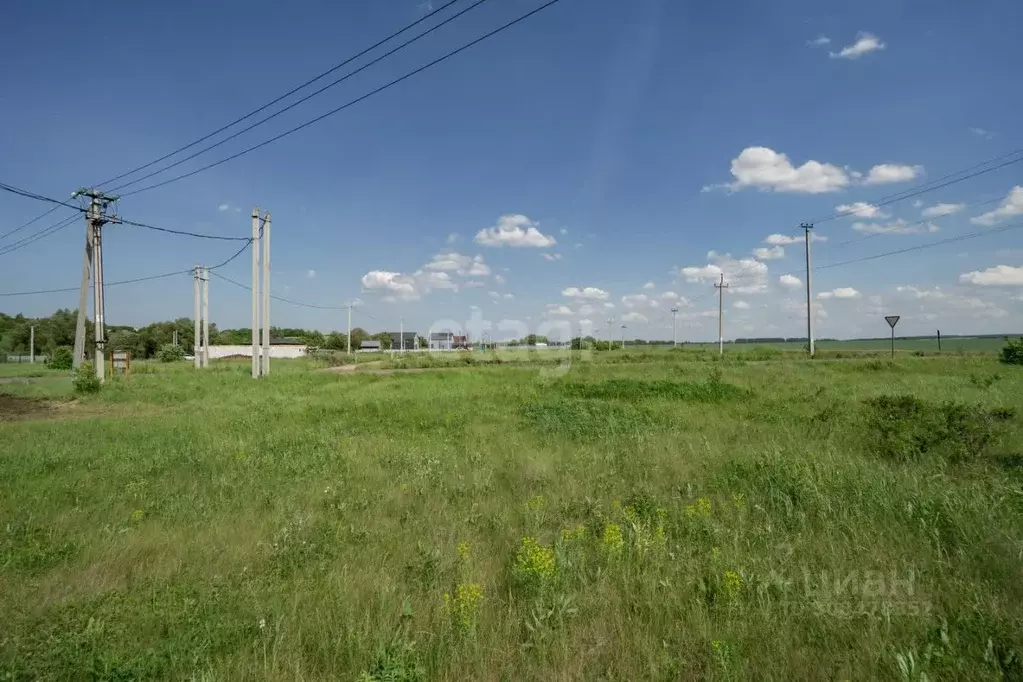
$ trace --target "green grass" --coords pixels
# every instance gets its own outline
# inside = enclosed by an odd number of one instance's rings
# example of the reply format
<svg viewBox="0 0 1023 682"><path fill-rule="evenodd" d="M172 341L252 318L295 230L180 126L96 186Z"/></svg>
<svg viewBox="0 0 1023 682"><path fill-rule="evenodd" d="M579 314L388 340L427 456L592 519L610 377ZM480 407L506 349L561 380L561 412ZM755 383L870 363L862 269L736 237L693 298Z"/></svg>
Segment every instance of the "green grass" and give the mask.
<svg viewBox="0 0 1023 682"><path fill-rule="evenodd" d="M322 372L311 361L275 362L271 377L253 382L247 362L222 362L201 373L184 364L140 364L131 379L110 381L100 394L72 400L67 379L48 380L50 401L67 401L39 415L0 423L0 679L578 679L885 679L1019 679L1023 649L1023 426L1023 371L987 357L962 357L808 361L791 354L734 353L724 359L695 350L576 354L569 370L555 366L569 356L518 351L486 364L454 354L387 359L382 367L462 365L462 370L413 373ZM43 384L0 384L0 401Z"/></svg>

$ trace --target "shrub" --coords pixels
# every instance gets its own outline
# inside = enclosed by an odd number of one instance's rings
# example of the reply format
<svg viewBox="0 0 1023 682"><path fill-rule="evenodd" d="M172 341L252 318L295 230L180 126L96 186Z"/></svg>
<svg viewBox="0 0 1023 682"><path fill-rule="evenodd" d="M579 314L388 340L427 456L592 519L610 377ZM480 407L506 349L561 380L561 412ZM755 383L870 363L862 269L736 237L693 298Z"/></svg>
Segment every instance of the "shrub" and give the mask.
<svg viewBox="0 0 1023 682"><path fill-rule="evenodd" d="M186 355L184 348L178 345L172 344L165 344L157 351L157 357L159 361L166 363L182 361L185 359Z"/></svg>
<svg viewBox="0 0 1023 682"><path fill-rule="evenodd" d="M955 462L985 455L993 440L999 435L1000 423L1014 417L1014 410L1003 408L988 410L980 406L949 402L938 404L928 403L910 395L876 397L866 401L869 408L868 425L873 437L871 444L876 453L882 457L903 461L914 460L928 454L936 454Z"/></svg>
<svg viewBox="0 0 1023 682"><path fill-rule="evenodd" d="M95 368L93 362L84 362L74 371L73 382L75 393L86 394L95 393L99 391L101 387L100 381L95 373Z"/></svg>
<svg viewBox="0 0 1023 682"><path fill-rule="evenodd" d="M1009 364L1023 365L1023 337L1014 342L1010 339L1006 338L1006 345L1002 348L1000 359L1002 363Z"/></svg>
<svg viewBox="0 0 1023 682"><path fill-rule="evenodd" d="M46 363L48 368L59 370L70 370L73 365L73 352L71 348L66 346L59 346L51 353Z"/></svg>

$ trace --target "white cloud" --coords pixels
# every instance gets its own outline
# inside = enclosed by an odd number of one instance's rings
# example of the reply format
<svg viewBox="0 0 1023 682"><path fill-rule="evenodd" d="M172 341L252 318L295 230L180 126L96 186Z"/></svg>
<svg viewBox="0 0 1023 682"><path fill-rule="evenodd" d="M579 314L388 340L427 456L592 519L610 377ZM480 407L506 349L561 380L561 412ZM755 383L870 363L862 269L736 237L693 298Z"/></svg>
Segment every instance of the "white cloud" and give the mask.
<svg viewBox="0 0 1023 682"><path fill-rule="evenodd" d="M829 57L833 58L856 59L871 52L885 49L886 45L875 36L866 32L860 32L855 43L845 47L838 52L831 52Z"/></svg>
<svg viewBox="0 0 1023 682"><path fill-rule="evenodd" d="M481 288L486 286L485 282L477 280L468 280L461 285L466 288Z"/></svg>
<svg viewBox="0 0 1023 682"><path fill-rule="evenodd" d="M645 290L652 290L656 288L655 282L649 281L644 284L642 288Z"/></svg>
<svg viewBox="0 0 1023 682"><path fill-rule="evenodd" d="M1011 189L999 208L983 214L977 217L971 218L971 223L984 226L992 226L1007 218L1023 214L1023 185L1017 185Z"/></svg>
<svg viewBox="0 0 1023 682"><path fill-rule="evenodd" d="M605 300L609 297L609 293L601 289L594 287L586 287L581 289L576 287L568 287L561 292L563 296L570 298L585 300Z"/></svg>
<svg viewBox="0 0 1023 682"><path fill-rule="evenodd" d="M562 236L564 236L568 234L568 230L565 228L561 228L559 231Z"/></svg>
<svg viewBox="0 0 1023 682"><path fill-rule="evenodd" d="M970 127L968 129L970 133L976 136L986 139L992 139L996 134L990 131L977 127Z"/></svg>
<svg viewBox="0 0 1023 682"><path fill-rule="evenodd" d="M661 294L660 297L663 301L668 301L684 303L688 300L673 291L666 291Z"/></svg>
<svg viewBox="0 0 1023 682"><path fill-rule="evenodd" d="M396 272L382 271L369 271L360 279L364 289L381 291L388 294L387 298L392 301L397 300L410 301L419 299L421 295L414 278Z"/></svg>
<svg viewBox="0 0 1023 682"><path fill-rule="evenodd" d="M897 292L910 295L915 298L920 299L924 298L939 299L945 298L946 294L940 290L937 286L931 289L925 289L912 285L906 285L895 288Z"/></svg>
<svg viewBox="0 0 1023 682"><path fill-rule="evenodd" d="M562 255L557 253L551 253L545 252L540 255L546 260L549 261L558 261L562 259Z"/></svg>
<svg viewBox="0 0 1023 682"><path fill-rule="evenodd" d="M501 294L499 292L495 291L488 291L488 296L493 299L497 299L501 298Z"/></svg>
<svg viewBox="0 0 1023 682"><path fill-rule="evenodd" d="M435 289L458 290L458 286L451 278L447 272L426 271L420 270L414 273L417 285L423 294Z"/></svg>
<svg viewBox="0 0 1023 682"><path fill-rule="evenodd" d="M723 273L730 291L747 294L767 291L767 283L768 265L753 258L734 259L728 254L719 254L712 251L708 253L708 258L711 262L704 266L688 266L676 270L675 274L692 283L704 283L709 284L718 281Z"/></svg>
<svg viewBox="0 0 1023 682"><path fill-rule="evenodd" d="M813 47L817 47L824 46L830 44L831 40L827 36L820 35L812 40L807 41L807 46Z"/></svg>
<svg viewBox="0 0 1023 682"><path fill-rule="evenodd" d="M933 218L950 215L958 212L962 210L967 206L963 203L939 203L921 210L923 218Z"/></svg>
<svg viewBox="0 0 1023 682"><path fill-rule="evenodd" d="M515 298L513 294L509 293L504 293L506 294L503 294L502 298L506 300L512 300Z"/></svg>
<svg viewBox="0 0 1023 682"><path fill-rule="evenodd" d="M316 277L317 273L315 269L308 269L306 275L307 279L312 279Z"/></svg>
<svg viewBox="0 0 1023 682"><path fill-rule="evenodd" d="M481 277L490 276L491 268L484 261L482 254L472 257L452 251L446 251L433 256L432 260L423 267L429 271L454 272L460 276Z"/></svg>
<svg viewBox="0 0 1023 682"><path fill-rule="evenodd" d="M849 185L850 179L844 170L834 165L811 160L795 167L786 155L765 147L747 147L731 163L731 172L736 181L722 186L734 191L748 187L754 187L766 191L804 193L812 194L836 191ZM708 185L703 191L709 191L717 187Z"/></svg>
<svg viewBox="0 0 1023 682"><path fill-rule="evenodd" d="M616 308L614 304L610 302L605 302L602 306L606 309L611 309Z"/></svg>
<svg viewBox="0 0 1023 682"><path fill-rule="evenodd" d="M858 298L862 295L856 289L849 287L845 287L841 288L837 288L831 291L826 291L818 293L817 298L823 300L834 298L837 299L849 299Z"/></svg>
<svg viewBox="0 0 1023 682"><path fill-rule="evenodd" d="M921 199L916 199L913 203L914 208L919 208L923 207L924 203Z"/></svg>
<svg viewBox="0 0 1023 682"><path fill-rule="evenodd" d="M910 234L931 233L941 231L938 226L930 222L922 224L909 224L904 219L899 219L890 223L882 224L856 222L852 224L852 230L866 234Z"/></svg>
<svg viewBox="0 0 1023 682"><path fill-rule="evenodd" d="M546 309L546 314L549 316L572 316L573 314L572 310L566 306L557 304L547 304Z"/></svg>
<svg viewBox="0 0 1023 682"><path fill-rule="evenodd" d="M751 307L749 303L743 300L737 300L733 305L734 308L742 310L746 310Z"/></svg>
<svg viewBox="0 0 1023 682"><path fill-rule="evenodd" d="M802 283L800 279L790 274L784 274L779 277L779 282L783 287L790 288L794 288L801 287Z"/></svg>
<svg viewBox="0 0 1023 682"><path fill-rule="evenodd" d="M959 278L960 282L982 286L1023 286L1023 267L1016 267L1005 265L999 265L980 271L974 271L961 274Z"/></svg>
<svg viewBox="0 0 1023 682"><path fill-rule="evenodd" d="M923 171L922 166L913 166L901 164L880 164L871 168L867 174L866 178L863 182L864 185L873 185L886 184L909 181L917 178Z"/></svg>
<svg viewBox="0 0 1023 682"><path fill-rule="evenodd" d="M621 318L623 322L638 323L646 323L649 321L647 317L640 313L636 312L630 312L623 314Z"/></svg>
<svg viewBox="0 0 1023 682"><path fill-rule="evenodd" d="M446 239L446 243L450 245L457 243L460 239L460 235L457 233L449 233Z"/></svg>
<svg viewBox="0 0 1023 682"><path fill-rule="evenodd" d="M226 211L230 209L230 205L226 203L221 203L223 204L218 205L218 210L221 211Z"/></svg>
<svg viewBox="0 0 1023 682"><path fill-rule="evenodd" d="M554 246L557 242L553 237L542 234L539 230L537 224L526 216L519 214L508 214L500 217L497 224L492 227L480 230L475 237L475 242L482 245L492 247L521 247L544 248Z"/></svg>
<svg viewBox="0 0 1023 682"><path fill-rule="evenodd" d="M785 252L783 246L775 245L777 246L756 248L752 252L757 259L765 260L779 259L785 257Z"/></svg>
<svg viewBox="0 0 1023 682"><path fill-rule="evenodd" d="M503 285L506 281L505 277L502 275L498 274L494 276L494 279L495 283L500 284L498 285Z"/></svg>
<svg viewBox="0 0 1023 682"><path fill-rule="evenodd" d="M580 306L576 312L577 315L592 315L598 312L598 308L593 305L589 304L585 304Z"/></svg>
<svg viewBox="0 0 1023 682"><path fill-rule="evenodd" d="M889 214L884 213L880 208L869 203L861 201L837 206L836 211L844 215L849 215L865 219L880 219L887 218Z"/></svg>
<svg viewBox="0 0 1023 682"><path fill-rule="evenodd" d="M658 304L656 300L645 294L634 294L630 295L622 296L622 304L629 309L633 309L643 307L649 307L654 308L658 306Z"/></svg>
<svg viewBox="0 0 1023 682"><path fill-rule="evenodd" d="M782 246L805 242L805 235L795 236L789 236L776 233L770 235L764 239L764 243L773 246ZM810 238L811 242L825 242L829 239L825 236L821 236L811 231Z"/></svg>

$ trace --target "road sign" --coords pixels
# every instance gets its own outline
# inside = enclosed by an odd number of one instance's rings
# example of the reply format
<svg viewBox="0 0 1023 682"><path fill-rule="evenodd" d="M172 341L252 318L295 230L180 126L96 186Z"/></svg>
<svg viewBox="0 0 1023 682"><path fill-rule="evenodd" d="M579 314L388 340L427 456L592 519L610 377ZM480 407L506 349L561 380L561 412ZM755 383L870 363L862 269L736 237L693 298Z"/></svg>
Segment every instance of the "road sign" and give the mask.
<svg viewBox="0 0 1023 682"><path fill-rule="evenodd" d="M900 318L901 317L897 315L891 316L885 316L885 319L890 326L893 330Z"/></svg>
<svg viewBox="0 0 1023 682"><path fill-rule="evenodd" d="M115 351L111 353L110 360L110 364L111 374L121 373L127 376L130 374L130 351Z"/></svg>

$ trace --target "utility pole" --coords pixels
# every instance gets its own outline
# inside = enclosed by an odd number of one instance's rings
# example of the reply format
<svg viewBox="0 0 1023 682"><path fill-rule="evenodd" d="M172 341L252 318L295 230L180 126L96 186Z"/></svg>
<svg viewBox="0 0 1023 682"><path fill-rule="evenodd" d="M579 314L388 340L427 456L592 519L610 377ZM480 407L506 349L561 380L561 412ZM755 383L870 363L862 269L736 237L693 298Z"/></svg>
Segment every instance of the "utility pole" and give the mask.
<svg viewBox="0 0 1023 682"><path fill-rule="evenodd" d="M614 317L610 317L607 319L608 331L608 350L610 351L612 347L611 325L614 321Z"/></svg>
<svg viewBox="0 0 1023 682"><path fill-rule="evenodd" d="M210 360L209 345L209 269L205 267L202 270L202 313L203 321L202 325L203 347L202 366L208 369Z"/></svg>
<svg viewBox="0 0 1023 682"><path fill-rule="evenodd" d="M352 309L352 303L350 300L347 307L348 309L348 313L347 342L347 354L351 355L352 351L351 342L351 331Z"/></svg>
<svg viewBox="0 0 1023 682"><path fill-rule="evenodd" d="M804 230L805 234L806 281L807 309L807 319L808 349L811 359L815 354L815 345L813 323L814 317L812 305L811 262L811 231L814 225L810 223L802 223L801 226Z"/></svg>
<svg viewBox="0 0 1023 682"><path fill-rule="evenodd" d="M81 188L72 194L72 198L83 196L90 198L90 205L86 212L87 233L85 262L80 296L75 345L77 365L80 365L85 356L85 303L87 299L88 279L87 275L91 261L93 276L93 294L95 337L95 373L101 383L105 378L104 352L105 346L105 313L103 279L102 244L102 226L111 222L118 222L117 216L107 216L106 212L109 205L118 200L116 196L107 195L96 189Z"/></svg>
<svg viewBox="0 0 1023 682"><path fill-rule="evenodd" d="M35 338L35 325L30 326L30 364L34 364ZM940 341L939 344L940 347Z"/></svg>
<svg viewBox="0 0 1023 682"><path fill-rule="evenodd" d="M255 207L251 212L252 228L251 247L252 251L251 274L251 290L252 294L251 307L251 329L252 361L251 370L253 379L260 377L261 369L259 346L260 309L259 302L260 291L259 274L260 237L259 222L259 208Z"/></svg>
<svg viewBox="0 0 1023 682"><path fill-rule="evenodd" d="M200 369L202 365L201 330L201 313L200 268L197 264L193 269L194 314L194 325L193 359L195 369Z"/></svg>
<svg viewBox="0 0 1023 682"><path fill-rule="evenodd" d="M673 347L677 347L676 321L677 314L680 310L676 307L672 307L670 311L672 313L673 323Z"/></svg>
<svg viewBox="0 0 1023 682"><path fill-rule="evenodd" d="M720 277L720 283L714 285L719 291L719 355L723 355L723 345L724 341L723 336L723 295L724 291L729 285L724 283L723 272Z"/></svg>
<svg viewBox="0 0 1023 682"><path fill-rule="evenodd" d="M174 329L172 335L172 344L175 346L179 345L178 344L178 333L177 329Z"/></svg>
<svg viewBox="0 0 1023 682"><path fill-rule="evenodd" d="M624 352L625 348L625 335L626 325L622 323L621 328L622 349Z"/></svg>
<svg viewBox="0 0 1023 682"><path fill-rule="evenodd" d="M400 317L400 324L399 343L401 352L404 352L404 344L403 321L403 317Z"/></svg>
<svg viewBox="0 0 1023 682"><path fill-rule="evenodd" d="M264 214L263 253L263 345L264 350L261 367L263 376L268 376L270 372L271 341L270 336L271 325L270 320L270 275L271 271L270 264L271 215L269 211Z"/></svg>

